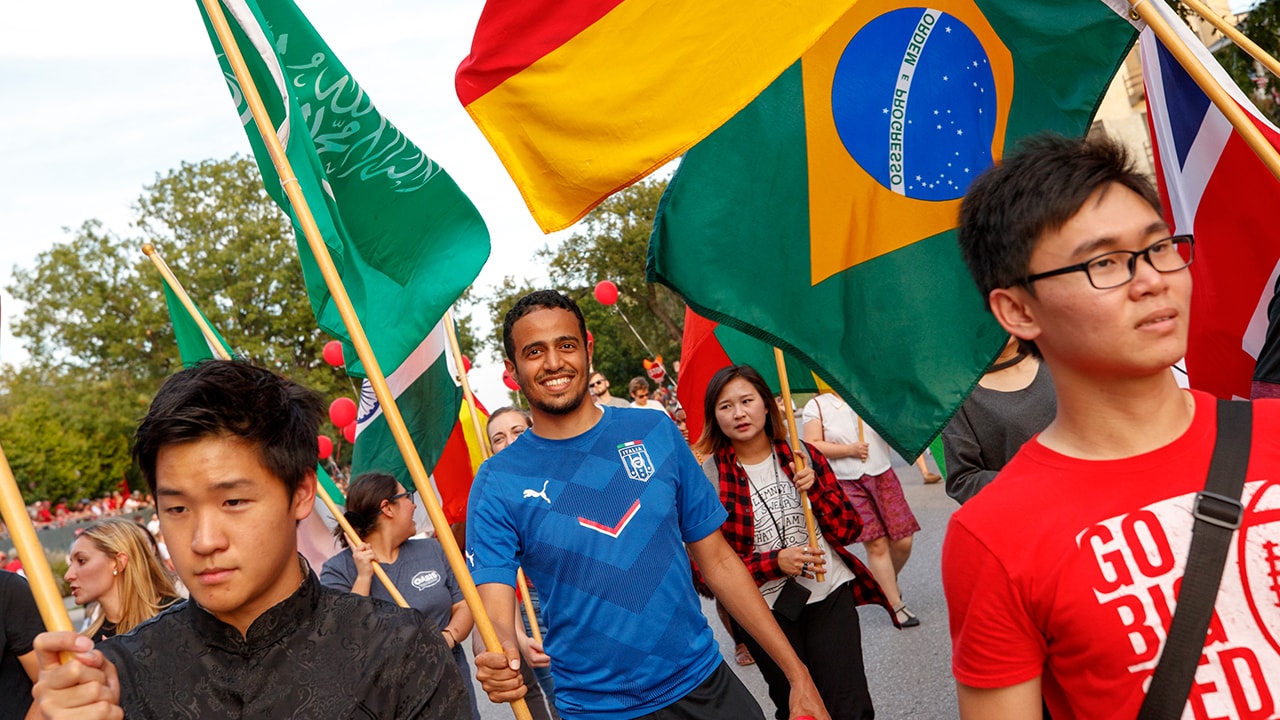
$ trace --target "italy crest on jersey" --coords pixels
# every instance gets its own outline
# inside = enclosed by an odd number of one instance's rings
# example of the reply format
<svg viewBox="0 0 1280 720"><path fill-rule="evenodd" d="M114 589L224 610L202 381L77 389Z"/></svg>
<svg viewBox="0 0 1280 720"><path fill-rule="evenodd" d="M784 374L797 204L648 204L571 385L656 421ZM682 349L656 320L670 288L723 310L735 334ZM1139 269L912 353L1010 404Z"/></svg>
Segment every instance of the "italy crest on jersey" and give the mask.
<svg viewBox="0 0 1280 720"><path fill-rule="evenodd" d="M619 457L626 470L627 474L631 479L643 482L647 482L654 473L654 467L650 457L642 441L637 440L618 445Z"/></svg>

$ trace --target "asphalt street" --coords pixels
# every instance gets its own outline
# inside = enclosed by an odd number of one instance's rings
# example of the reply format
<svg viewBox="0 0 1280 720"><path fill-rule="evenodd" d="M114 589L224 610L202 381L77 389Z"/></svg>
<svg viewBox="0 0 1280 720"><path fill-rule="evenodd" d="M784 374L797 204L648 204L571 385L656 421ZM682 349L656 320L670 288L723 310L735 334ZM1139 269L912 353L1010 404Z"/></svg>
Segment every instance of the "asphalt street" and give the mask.
<svg viewBox="0 0 1280 720"><path fill-rule="evenodd" d="M877 716L881 720L911 720L957 717L954 687L950 672L950 644L940 574L940 551L948 519L958 505L946 495L941 484L924 485L918 471L895 456L894 468L903 484L905 495L922 528L915 537L913 552L899 579L907 604L922 622L918 627L902 630L895 629L887 612L877 606L860 608L864 661ZM766 685L754 666L739 668L734 662L733 644L716 617L713 604L704 600L703 605L720 643L723 656L761 704L767 718L772 718L773 706L768 697ZM483 720L496 720L513 717L509 707L491 704L483 696L479 704ZM860 545L852 548L855 554L866 559Z"/></svg>

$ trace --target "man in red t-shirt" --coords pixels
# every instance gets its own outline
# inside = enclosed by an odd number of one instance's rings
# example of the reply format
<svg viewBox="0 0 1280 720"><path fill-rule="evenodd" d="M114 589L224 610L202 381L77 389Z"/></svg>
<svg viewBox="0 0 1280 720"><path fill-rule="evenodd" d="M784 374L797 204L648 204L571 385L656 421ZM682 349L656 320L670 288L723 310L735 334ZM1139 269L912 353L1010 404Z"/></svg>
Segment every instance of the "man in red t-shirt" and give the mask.
<svg viewBox="0 0 1280 720"><path fill-rule="evenodd" d="M1171 236L1150 182L1134 170L1120 147L1105 138L1082 140L1037 137L973 183L962 205L958 240L967 264L997 321L1050 369L1057 395L1057 415L1046 429L1027 443L987 488L953 515L943 549L943 578L949 610L961 718L1040 718L1042 696L1055 720L1136 717L1163 646L1190 542L1192 501L1204 485L1216 431L1216 401L1207 394L1179 389L1170 366L1184 355L1190 316L1192 239ZM1231 545L1206 643L1187 705L1187 718L1273 718L1280 713L1280 444L1276 440L1280 403L1255 403L1251 457L1243 492L1244 520Z"/></svg>

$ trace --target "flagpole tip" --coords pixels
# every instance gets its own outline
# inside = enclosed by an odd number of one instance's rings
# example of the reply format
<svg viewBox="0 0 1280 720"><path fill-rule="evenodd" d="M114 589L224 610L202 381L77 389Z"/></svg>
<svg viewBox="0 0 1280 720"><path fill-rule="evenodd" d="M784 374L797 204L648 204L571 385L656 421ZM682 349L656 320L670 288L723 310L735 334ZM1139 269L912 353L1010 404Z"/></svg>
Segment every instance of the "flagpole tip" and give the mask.
<svg viewBox="0 0 1280 720"><path fill-rule="evenodd" d="M155 250L154 246L150 243L143 243L142 250L145 255L150 256L154 254Z"/></svg>

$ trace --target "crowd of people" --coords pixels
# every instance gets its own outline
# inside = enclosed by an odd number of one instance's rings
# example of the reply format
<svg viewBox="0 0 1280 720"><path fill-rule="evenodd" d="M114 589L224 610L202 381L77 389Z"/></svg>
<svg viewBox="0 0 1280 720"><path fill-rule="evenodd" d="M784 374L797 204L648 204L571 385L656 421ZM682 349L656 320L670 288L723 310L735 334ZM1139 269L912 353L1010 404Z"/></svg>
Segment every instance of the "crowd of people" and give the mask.
<svg viewBox="0 0 1280 720"><path fill-rule="evenodd" d="M96 499L80 499L70 503L66 499L53 500L38 500L27 506L28 515L37 530L59 527L95 521L115 516L129 514L152 507L154 503L146 492L131 492L115 491L101 495ZM8 531L0 522L0 538L7 537Z"/></svg>
<svg viewBox="0 0 1280 720"><path fill-rule="evenodd" d="M92 717L477 717L479 700L470 677L492 703L528 698L537 718L874 718L862 651L859 606L879 606L899 629L922 624L906 606L898 579L919 529L881 437L841 397L824 392L804 404L801 438L790 438L766 380L750 365L722 367L707 384L702 435L691 440L682 412L641 376L627 383L631 402L610 395L608 378L594 370L584 315L570 297L547 289L522 297L506 315L502 332L506 365L530 409L502 408L488 419L492 455L477 472L468 506L464 557L502 649L476 647L473 667L461 653L474 621L438 542L415 538L414 496L387 474L365 474L351 481L345 514L360 538L315 572L297 553L295 525L312 511L319 402L310 391L242 361L211 361L167 380L138 429L134 454L157 505L179 586L161 563L159 548L130 521L102 520L74 541L67 578L78 600L100 608L81 633L50 632L12 647L13 662L45 715ZM1168 703L1173 717L1275 718L1280 707L1280 594L1274 588L1280 535L1271 469L1280 456L1271 428L1280 406L1263 401L1243 409L1253 423L1243 450L1216 430L1229 405L1179 387L1169 367L1185 352L1193 240L1169 235L1153 190L1112 141L1051 138L1033 140L975 181L961 208L961 254L1010 341L947 429L947 490L959 503L944 541L941 578L947 600L958 708L962 718L1133 718L1152 703ZM1201 522L1241 531L1223 547L1222 587L1209 587L1208 635L1190 636L1189 653L1165 641L1187 591L1208 569L1184 559ZM771 707L765 709L726 665L696 592L714 597L734 635L765 680ZM1214 457L1244 452L1234 463L1240 499L1199 493ZM13 580L0 574L0 602L17 604ZM527 577L533 616L520 612L519 578ZM1191 674L1171 681L1159 669L1181 659ZM381 566L407 607L372 577ZM15 687L0 664L0 690Z"/></svg>

